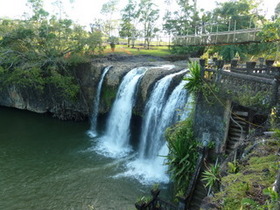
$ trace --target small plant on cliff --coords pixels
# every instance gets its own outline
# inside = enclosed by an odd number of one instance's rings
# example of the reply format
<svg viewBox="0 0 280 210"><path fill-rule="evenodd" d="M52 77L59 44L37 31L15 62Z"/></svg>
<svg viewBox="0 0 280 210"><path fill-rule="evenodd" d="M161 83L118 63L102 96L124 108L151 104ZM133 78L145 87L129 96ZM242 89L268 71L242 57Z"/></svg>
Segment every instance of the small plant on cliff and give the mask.
<svg viewBox="0 0 280 210"><path fill-rule="evenodd" d="M280 206L279 201L279 197L278 193L274 190L273 189L272 187L269 187L263 190L263 194L269 196L269 199L265 202L265 206L263 206L267 209L271 210L275 209L279 209Z"/></svg>
<svg viewBox="0 0 280 210"><path fill-rule="evenodd" d="M189 82L185 85L186 89L190 91L191 92L196 93L202 90L203 86L203 81L201 77L201 68L198 62L190 62L188 66L190 72L188 77L187 77L183 79Z"/></svg>
<svg viewBox="0 0 280 210"><path fill-rule="evenodd" d="M231 173L237 173L239 169L239 167L237 161L232 161L234 162L229 162L227 163L228 167L228 172Z"/></svg>
<svg viewBox="0 0 280 210"><path fill-rule="evenodd" d="M214 187L215 190L215 188L220 181L221 177L220 176L220 168L219 164L216 163L215 165L210 165L210 167L208 167L206 171L203 172L202 179L205 183L205 187L208 187L209 191L208 192L208 195Z"/></svg>
<svg viewBox="0 0 280 210"><path fill-rule="evenodd" d="M204 97L206 101L210 104L212 104L214 99L215 101L216 99L216 93L219 91L217 86L215 84L207 83L207 82L203 80L201 72L201 67L199 63L197 62L192 62L188 65L190 73L189 74L189 75L183 79L189 82L185 85L185 87L189 92L194 93L196 94L200 92ZM212 74L208 74L204 75L203 74L204 78L208 76L210 79L211 75Z"/></svg>
<svg viewBox="0 0 280 210"><path fill-rule="evenodd" d="M192 121L189 119L186 120L177 124L173 127L167 129L166 133L166 137L168 144L169 149L169 153L167 157L167 163L169 166L169 170L171 177L175 183L175 186L178 192L180 190L185 190L188 185L192 175L195 169L196 161L198 157L197 142L194 138L192 125Z"/></svg>

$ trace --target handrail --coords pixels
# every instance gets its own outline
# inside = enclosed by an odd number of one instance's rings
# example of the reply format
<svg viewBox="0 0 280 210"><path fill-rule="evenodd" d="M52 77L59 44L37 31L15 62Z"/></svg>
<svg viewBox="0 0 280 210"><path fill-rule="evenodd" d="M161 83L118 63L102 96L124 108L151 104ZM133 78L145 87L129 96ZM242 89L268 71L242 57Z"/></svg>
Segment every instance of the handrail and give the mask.
<svg viewBox="0 0 280 210"><path fill-rule="evenodd" d="M238 94L244 91L244 86L249 88L251 94L257 93L261 91L265 93L272 93L267 95L267 99L270 100L270 107L274 106L277 102L280 96L279 95L280 91L279 89L280 83L279 76L280 72L274 71L274 74L270 74L260 73L256 72L260 69L249 69L243 68L244 72L242 73L240 72L226 71L222 69L217 70L215 69L203 69L202 73L203 72L202 76L204 80L215 83L218 85L222 85L223 89L228 88L232 94ZM212 72L210 78L207 78L205 72ZM271 67L267 67L267 69L271 70ZM233 70L237 70L234 67Z"/></svg>
<svg viewBox="0 0 280 210"><path fill-rule="evenodd" d="M191 180L188 186L188 188L185 195L184 201L185 205L185 209L188 209L193 196L194 191L200 174L201 172L202 166L205 158L206 158L208 151L209 150L205 147L203 147L199 157L196 164L196 168Z"/></svg>
<svg viewBox="0 0 280 210"><path fill-rule="evenodd" d="M273 79L265 78L258 76L257 74L251 75L239 73L234 72L220 71L219 73L223 75L237 78L246 80L250 81L254 80L253 81L260 83L271 85L273 84ZM204 71L212 72L217 73L217 71L213 69L205 69Z"/></svg>
<svg viewBox="0 0 280 210"><path fill-rule="evenodd" d="M159 189L155 190L151 190L152 199L147 203L143 203L142 205L138 205L136 202L135 207L139 210L153 210L157 209L166 210L178 210L178 207L172 203L164 200L159 197L160 191Z"/></svg>

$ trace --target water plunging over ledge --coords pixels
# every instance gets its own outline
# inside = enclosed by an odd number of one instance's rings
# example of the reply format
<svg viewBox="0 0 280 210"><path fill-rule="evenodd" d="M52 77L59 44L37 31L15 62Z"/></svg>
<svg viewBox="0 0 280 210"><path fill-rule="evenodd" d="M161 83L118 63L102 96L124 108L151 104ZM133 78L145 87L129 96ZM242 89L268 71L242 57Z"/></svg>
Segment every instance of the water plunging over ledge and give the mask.
<svg viewBox="0 0 280 210"><path fill-rule="evenodd" d="M88 130L88 135L93 138L94 137L96 137L98 135L97 130L97 120L99 109L99 105L101 92L104 79L107 73L111 68L113 66L109 66L104 69L100 79L99 84L98 82L97 92L93 105L93 112L91 118L91 127L89 131Z"/></svg>
<svg viewBox="0 0 280 210"><path fill-rule="evenodd" d="M131 122L132 112L137 94L137 88L142 78L148 69L152 70L161 69L168 71L175 67L171 65L158 67L143 67L132 69L124 76L118 89L116 97L106 122L106 127L104 135L95 138L95 142L94 151L106 157L113 158L125 158L124 164L125 168L123 172L117 174L115 177L133 177L143 184L151 184L156 182L169 183L169 177L167 173L167 167L164 163L165 157L168 153L168 148L164 136L166 128L177 122L186 118L188 111L184 110L186 104L189 100L189 96L185 88L186 81L182 81L175 87L170 86L175 77L186 75L187 70L182 70L178 72L168 74L159 80L154 84L153 88L144 108L140 136L138 144L138 151L133 152L130 141L131 133Z"/></svg>
<svg viewBox="0 0 280 210"><path fill-rule="evenodd" d="M142 125L142 128L140 140L139 157L127 164L127 171L122 174L117 175L120 176L131 176L139 180L143 184L151 184L156 182L167 183L169 182L169 178L167 174L167 167L164 163L165 157L168 153L168 148L164 136L165 129L180 119L180 112L184 114L184 107L188 98L187 90L183 88L187 81L183 81L174 89L169 97L166 95L169 85L174 77L179 74L186 74L185 70L178 73L167 75L156 83L149 99L145 107L144 118Z"/></svg>
<svg viewBox="0 0 280 210"><path fill-rule="evenodd" d="M136 88L139 82L145 73L149 69L143 67L133 69L126 74L121 83L118 90L117 95L109 115L104 136L99 138L99 143L96 149L97 152L109 157L113 157L113 158L126 156L132 149L129 143L130 137L130 124L132 113L132 109L134 105L135 99L136 93L135 95Z"/></svg>

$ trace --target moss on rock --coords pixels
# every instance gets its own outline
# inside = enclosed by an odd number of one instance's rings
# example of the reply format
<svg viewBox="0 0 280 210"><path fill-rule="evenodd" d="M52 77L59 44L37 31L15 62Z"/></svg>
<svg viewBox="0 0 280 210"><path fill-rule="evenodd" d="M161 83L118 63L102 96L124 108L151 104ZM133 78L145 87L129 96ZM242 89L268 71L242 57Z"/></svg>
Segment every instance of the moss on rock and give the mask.
<svg viewBox="0 0 280 210"><path fill-rule="evenodd" d="M211 203L214 203L222 209L264 209L268 202L270 202L270 197L264 193L265 189L272 187L277 175L279 162L279 157L277 154L279 147L279 139L275 139L267 139L264 141L260 141L256 148L243 159L238 162L239 168L238 173L234 174L228 174L221 179L221 188L220 192L216 193L212 199Z"/></svg>

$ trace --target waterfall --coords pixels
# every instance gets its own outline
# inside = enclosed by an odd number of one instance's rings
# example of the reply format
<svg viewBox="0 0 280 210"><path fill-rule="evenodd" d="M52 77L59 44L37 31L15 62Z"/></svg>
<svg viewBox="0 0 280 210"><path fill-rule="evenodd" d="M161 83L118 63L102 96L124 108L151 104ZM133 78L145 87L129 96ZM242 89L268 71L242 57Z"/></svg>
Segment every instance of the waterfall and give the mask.
<svg viewBox="0 0 280 210"><path fill-rule="evenodd" d="M99 140L97 151L98 152L106 156L115 158L118 157L122 157L128 154L132 150L129 144L130 134L130 122L132 114L132 109L134 104L135 98L135 93L137 85L147 70L147 68L142 67L133 69L126 74L121 83L118 89L116 98L114 102L108 118L105 133Z"/></svg>
<svg viewBox="0 0 280 210"><path fill-rule="evenodd" d="M99 106L100 98L103 82L104 79L107 73L110 69L113 66L109 66L104 69L99 82L98 84L96 96L94 100L93 109L91 120L91 127L89 131L88 130L88 135L93 138L94 137L96 137L98 135L97 130L97 119L99 110Z"/></svg>
<svg viewBox="0 0 280 210"><path fill-rule="evenodd" d="M134 177L144 184L150 184L156 182L161 182L165 183L169 182L169 178L166 172L168 167L164 163L165 159L164 156L168 155L168 148L164 136L165 129L174 123L180 120L183 120L182 115L186 116L184 108L188 99L189 103L188 91L184 88L186 81L182 81L172 92L169 97L166 97L167 91L172 80L176 75L185 73L186 70L166 76L157 82L154 87L150 97L145 107L145 114L142 126L141 136L140 139L139 156L136 160L132 161L127 164L127 171L120 176L130 176Z"/></svg>
<svg viewBox="0 0 280 210"><path fill-rule="evenodd" d="M152 133L153 133L150 140L151 141L150 145L147 144L147 140L145 145L141 145L143 146L140 151L140 157L143 158L151 159L158 158L158 155L167 155L167 153L163 154L159 153L158 150L159 152L164 145L165 147L165 140L164 135L166 128L170 126L176 122L180 120L180 116L184 113L183 110L185 106L186 102L188 98L187 90L184 87L186 83L186 81L182 81L173 91L171 95L169 97L163 109L162 110L159 120ZM144 156L145 152L146 150L146 156L145 154Z"/></svg>
<svg viewBox="0 0 280 210"><path fill-rule="evenodd" d="M145 114L142 126L142 130L140 140L140 148L139 150L140 158L148 158L146 159L154 158L156 154L159 150L159 146L164 140L160 141L161 138L166 127L170 125L172 121L173 115L177 108L176 105L178 101L178 96L180 92L178 91L183 90L184 85L179 85L179 88L175 88L167 102L166 99L166 93L171 82L174 77L179 74L183 74L180 72L166 76L157 82L145 107ZM183 92L180 96L184 96ZM164 120L161 118L164 117ZM182 72L186 72L185 70Z"/></svg>

